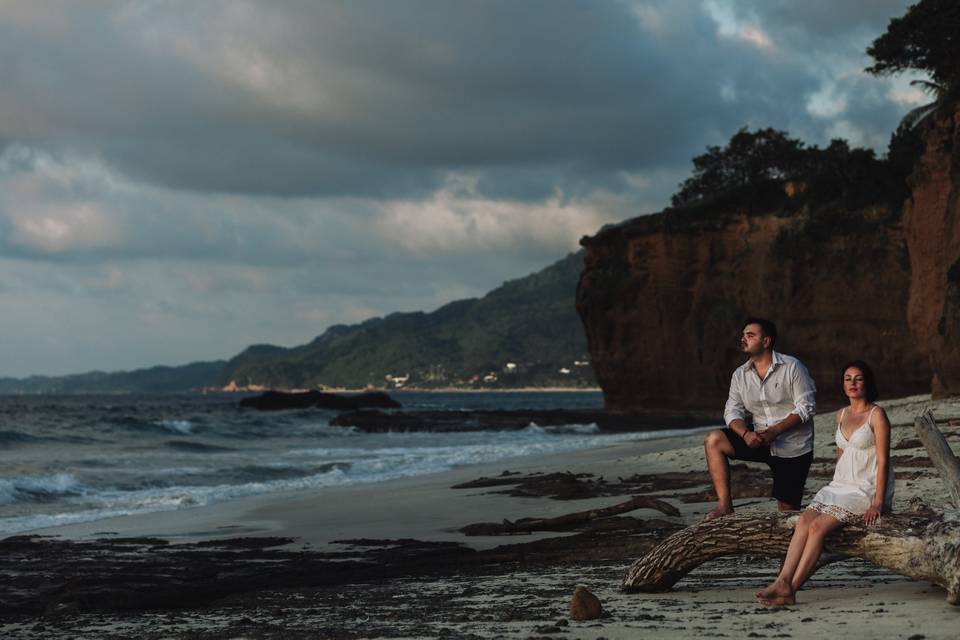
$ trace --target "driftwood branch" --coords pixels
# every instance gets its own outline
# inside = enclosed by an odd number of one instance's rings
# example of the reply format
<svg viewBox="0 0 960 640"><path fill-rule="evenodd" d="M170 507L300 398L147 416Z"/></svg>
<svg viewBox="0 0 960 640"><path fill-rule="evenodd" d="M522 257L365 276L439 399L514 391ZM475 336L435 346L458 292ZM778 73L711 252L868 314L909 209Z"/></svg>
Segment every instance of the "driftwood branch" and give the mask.
<svg viewBox="0 0 960 640"><path fill-rule="evenodd" d="M950 604L960 604L960 518L955 514L934 516L924 515L883 516L879 526L869 527L858 524L847 525L827 537L825 551L864 559L895 572L915 579L929 581L946 588ZM798 514L794 512L757 515L730 515L690 527L672 535L629 568L623 580L623 588L630 592L655 592L668 590L684 576L698 566L717 557L742 554L776 556L783 556L786 552Z"/></svg>
<svg viewBox="0 0 960 640"><path fill-rule="evenodd" d="M459 530L468 536L481 535L527 534L535 531L548 531L563 530L593 520L612 516L642 508L654 509L671 516L680 516L679 510L668 502L647 496L636 496L630 500L607 507L571 513L552 518L525 518L514 521L505 520L501 523L480 523L468 525Z"/></svg>
<svg viewBox="0 0 960 640"><path fill-rule="evenodd" d="M826 538L825 551L864 559L895 572L916 579L932 582L946 589L948 603L960 605L960 511L937 513L928 510L921 513L885 516L879 525L849 524L835 531ZM794 512L757 515L731 515L695 525L672 535L629 568L623 580L623 589L629 592L652 592L668 590L680 579L698 566L717 557L742 554L777 556L785 555L798 515ZM916 429L930 456L950 490L955 505L960 505L960 464L938 429L932 415L928 412L917 418Z"/></svg>
<svg viewBox="0 0 960 640"><path fill-rule="evenodd" d="M931 460L944 482L948 490L952 504L955 509L960 509L960 461L953 453L949 445L937 427L933 414L928 410L915 419L915 429Z"/></svg>

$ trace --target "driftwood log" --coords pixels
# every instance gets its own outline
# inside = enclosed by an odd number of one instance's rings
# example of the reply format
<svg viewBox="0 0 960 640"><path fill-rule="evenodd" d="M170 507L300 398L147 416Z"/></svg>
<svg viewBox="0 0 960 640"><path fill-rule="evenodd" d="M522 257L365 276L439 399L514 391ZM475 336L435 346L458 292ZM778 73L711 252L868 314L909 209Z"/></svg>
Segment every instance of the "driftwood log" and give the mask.
<svg viewBox="0 0 960 640"><path fill-rule="evenodd" d="M947 488L954 509L960 509L960 461L953 453L949 445L937 427L934 417L930 411L926 411L915 419L915 429L929 456L933 465L938 471Z"/></svg>
<svg viewBox="0 0 960 640"><path fill-rule="evenodd" d="M832 533L826 540L825 551L864 559L902 575L934 583L946 589L948 603L960 605L960 511L952 510L940 513L921 507L915 513L883 516L880 523L872 527L856 524L847 525ZM717 557L741 554L779 556L785 555L799 512L788 512L759 515L737 514L694 525L671 536L630 567L623 580L623 590L630 592L655 592L668 590L681 578L698 566ZM932 414L928 411L916 419L915 427L935 466L947 485L955 504L960 504L960 463L937 428Z"/></svg>

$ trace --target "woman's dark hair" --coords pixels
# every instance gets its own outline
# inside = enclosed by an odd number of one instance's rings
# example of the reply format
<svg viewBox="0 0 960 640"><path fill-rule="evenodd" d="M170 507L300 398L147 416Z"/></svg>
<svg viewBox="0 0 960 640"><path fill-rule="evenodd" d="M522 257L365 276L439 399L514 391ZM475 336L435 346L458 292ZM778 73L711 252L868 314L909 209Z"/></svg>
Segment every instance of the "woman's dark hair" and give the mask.
<svg viewBox="0 0 960 640"><path fill-rule="evenodd" d="M870 366L862 360L854 360L845 364L840 370L840 380L841 390L843 390L843 381L846 371L850 368L857 368L863 373L865 392L865 397L868 402L873 402L878 399L879 395L874 374Z"/></svg>
<svg viewBox="0 0 960 640"><path fill-rule="evenodd" d="M771 349L775 345L777 337L777 329L775 324L771 321L767 319L758 317L748 317L741 326L740 333L750 324L758 324L761 328L764 337L768 337L772 340L770 345Z"/></svg>

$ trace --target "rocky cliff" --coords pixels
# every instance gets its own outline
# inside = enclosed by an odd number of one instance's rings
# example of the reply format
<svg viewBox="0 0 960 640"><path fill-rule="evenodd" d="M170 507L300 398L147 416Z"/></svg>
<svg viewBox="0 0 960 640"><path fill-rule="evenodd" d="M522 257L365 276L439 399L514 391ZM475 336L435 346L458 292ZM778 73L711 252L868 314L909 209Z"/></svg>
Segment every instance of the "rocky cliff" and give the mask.
<svg viewBox="0 0 960 640"><path fill-rule="evenodd" d="M906 321L923 304L910 294L917 278L912 272L923 259L909 252L919 241L917 213L911 214L909 231L900 222L899 207L879 204L854 211L806 201L795 184L768 184L756 197L710 202L696 209L676 210L636 218L583 239L585 266L578 286L577 307L584 324L593 366L609 409L623 411L662 406L723 407L732 370L744 360L736 345L741 321L750 314L774 318L781 332L777 350L799 357L808 366L818 386L823 405L840 399L838 367L851 358L863 358L875 366L882 393L887 397L930 391L931 370L924 344ZM944 228L942 218L929 233L931 243ZM940 344L958 330L955 325L933 341ZM957 296L942 298L942 305L957 309Z"/></svg>
<svg viewBox="0 0 960 640"><path fill-rule="evenodd" d="M911 195L904 207L904 223L911 266L911 278L907 317L917 344L928 356L933 375L931 392L936 396L960 394L960 104L951 109L943 109L933 118L927 138L926 148L911 178Z"/></svg>

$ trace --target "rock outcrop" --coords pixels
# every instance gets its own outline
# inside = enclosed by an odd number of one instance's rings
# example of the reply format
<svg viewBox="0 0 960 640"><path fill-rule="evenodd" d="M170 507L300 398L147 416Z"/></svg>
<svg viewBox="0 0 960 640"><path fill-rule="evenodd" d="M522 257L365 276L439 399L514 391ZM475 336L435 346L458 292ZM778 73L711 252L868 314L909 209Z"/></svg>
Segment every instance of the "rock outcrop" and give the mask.
<svg viewBox="0 0 960 640"><path fill-rule="evenodd" d="M928 391L930 375L926 357L908 328L907 315L911 277L904 230L884 211L865 212L861 219L887 220L826 234L823 238L804 231L805 214L802 210L786 216L782 207L766 213L743 210L670 211L634 219L581 240L586 249L585 268L578 287L577 307L583 319L595 373L604 391L607 408L618 412L662 406L722 407L732 370L743 361L737 342L740 323L748 314L774 318L780 329L779 350L802 358L818 384L821 401L839 398L837 370L847 359L862 358L873 364L886 397Z"/></svg>
<svg viewBox="0 0 960 640"><path fill-rule="evenodd" d="M366 408L400 408L401 404L394 400L390 396L383 392L374 391L351 395L341 395L316 391L290 393L278 391L268 391L258 396L241 399L240 406L246 408L252 408L263 411L314 408L344 411L350 411Z"/></svg>
<svg viewBox="0 0 960 640"><path fill-rule="evenodd" d="M853 211L816 204L794 183L764 186L754 198L730 198L694 208L638 217L584 238L585 265L577 291L577 308L585 327L593 367L609 410L626 411L656 407L721 407L732 370L744 360L737 347L737 333L742 319L753 314L776 320L781 336L777 350L797 356L809 367L825 404L841 400L837 369L846 359L861 358L873 364L884 397L933 392L935 396L960 393L960 108L941 109L926 133L926 149L909 180L911 193L900 214L887 203Z"/></svg>
<svg viewBox="0 0 960 640"><path fill-rule="evenodd" d="M904 221L912 274L907 317L918 345L928 356L932 374L932 392L935 397L960 394L960 104L951 109L941 109L933 119L927 137L926 149L911 177L911 196L905 204Z"/></svg>

